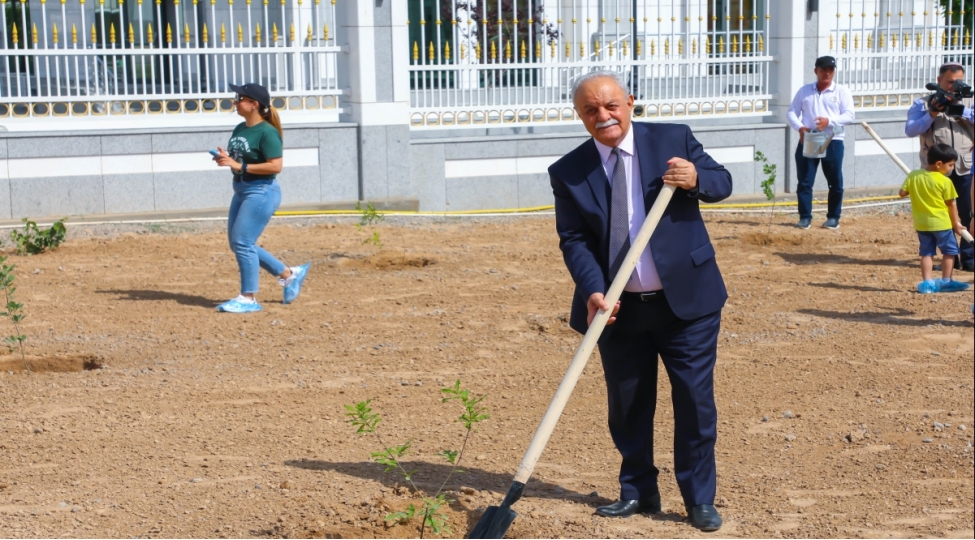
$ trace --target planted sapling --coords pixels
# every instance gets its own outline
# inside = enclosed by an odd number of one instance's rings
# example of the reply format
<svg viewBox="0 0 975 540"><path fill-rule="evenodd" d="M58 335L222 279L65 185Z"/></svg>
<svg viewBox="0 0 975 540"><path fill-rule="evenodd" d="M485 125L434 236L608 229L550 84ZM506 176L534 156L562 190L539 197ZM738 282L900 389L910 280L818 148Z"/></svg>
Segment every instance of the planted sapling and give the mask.
<svg viewBox="0 0 975 540"><path fill-rule="evenodd" d="M391 513L385 516L385 520L403 523L408 523L416 517L420 518L419 535L422 539L427 527L436 535L451 533L447 517L441 507L452 502L443 492L448 482L454 473L463 473L459 466L475 425L490 418L482 402L486 396L473 396L468 389L461 388L461 383L458 379L453 386L441 389L442 403L460 401L464 411L455 421L462 423L465 429L464 439L459 450L445 449L437 454L451 465L450 470L437 491L431 497L419 489L413 481L416 470L407 470L401 460L412 447L413 439L409 439L403 444L392 446L386 443L376 429L382 418L371 409L372 399L345 406L347 422L356 428L357 433L375 435L382 449L371 453L372 460L383 465L385 472L397 470L410 485L415 493L419 495L422 501L418 507L411 502L404 511Z"/></svg>
<svg viewBox="0 0 975 540"><path fill-rule="evenodd" d="M30 368L26 360L24 349L24 342L27 336L20 332L20 323L25 316L22 311L23 304L16 302L15 297L16 287L13 286L15 275L14 276L15 265L6 265L7 257L0 255L0 285L4 292L5 305L0 313L1 317L9 317L14 326L15 333L6 337L4 341L11 354L18 349L26 371L30 372Z"/></svg>
<svg viewBox="0 0 975 540"><path fill-rule="evenodd" d="M371 202L367 202L367 207L363 209L360 202L357 202L355 210L362 213L359 221L355 226L361 231L364 227L371 226L375 226L376 223L384 221L385 215L377 211L375 207ZM373 229L371 236L362 241L363 244L372 244L380 248L382 247L379 232Z"/></svg>
<svg viewBox="0 0 975 540"><path fill-rule="evenodd" d="M772 204L769 217L769 222L766 237L766 244L769 242L770 232L775 205L775 194L774 189L777 172L777 165L769 163L768 158L760 151L756 151L754 161L763 163L763 174L767 177L760 184L764 194L769 202L770 200Z"/></svg>

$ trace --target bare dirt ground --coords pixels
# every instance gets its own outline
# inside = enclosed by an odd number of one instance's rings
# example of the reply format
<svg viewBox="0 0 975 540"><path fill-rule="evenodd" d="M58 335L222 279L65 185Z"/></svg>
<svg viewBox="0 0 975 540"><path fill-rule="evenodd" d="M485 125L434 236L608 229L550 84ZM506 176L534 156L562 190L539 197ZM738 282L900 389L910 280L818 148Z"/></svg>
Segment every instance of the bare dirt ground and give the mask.
<svg viewBox="0 0 975 540"><path fill-rule="evenodd" d="M388 220L378 228L384 248L362 244L370 230L359 231L350 219L275 220L261 242L288 263L314 262L303 294L293 305L281 305L278 284L263 274L261 314L218 314L213 307L237 293L237 269L220 222L139 227L73 226L69 242L50 254L9 259L17 265L17 296L25 305L24 333L38 370L27 374L16 357L5 357L0 381L0 537L409 537L418 534L413 525L384 525L383 516L416 501L401 479L369 460L380 445L345 424L343 405L371 398L387 442L414 441L407 463L420 487L435 490L448 470L436 453L462 444L457 406L440 404L438 389L457 380L485 398L491 416L471 439L460 475L449 483L451 537L464 536L487 505L497 505L581 338L565 325L572 286L559 254L553 218ZM973 343L972 292L920 296L913 291L919 277L911 218L902 212L849 213L839 231L792 229L793 215L776 216L769 244L762 214L708 214L707 221L731 296L726 308L715 376L719 416L717 505L726 520L720 537L973 537ZM615 521L593 515L594 507L616 499L618 458L606 430L605 390L598 356L593 356L531 481L508 537L703 537L686 523L672 468L672 414L666 377L661 378L656 439L664 513ZM0 321L3 336L13 332L8 320Z"/></svg>

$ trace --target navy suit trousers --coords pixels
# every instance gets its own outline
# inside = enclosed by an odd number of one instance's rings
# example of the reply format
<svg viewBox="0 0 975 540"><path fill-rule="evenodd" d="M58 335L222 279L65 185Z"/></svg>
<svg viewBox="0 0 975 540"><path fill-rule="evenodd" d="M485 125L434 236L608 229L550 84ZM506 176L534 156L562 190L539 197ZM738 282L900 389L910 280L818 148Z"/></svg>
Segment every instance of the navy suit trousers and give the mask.
<svg viewBox="0 0 975 540"><path fill-rule="evenodd" d="M658 470L655 465L653 450L654 417L657 398L658 355L662 360L671 382L675 424L674 443L674 464L676 479L686 506L713 504L716 490L716 472L714 450L717 432L717 415L713 390L713 377L721 315L720 310L692 320L683 320L676 317L665 300L650 303L624 298L611 334L598 343L608 391L610 433L622 457L619 477L621 488L620 498L624 500L647 498L657 489Z"/></svg>

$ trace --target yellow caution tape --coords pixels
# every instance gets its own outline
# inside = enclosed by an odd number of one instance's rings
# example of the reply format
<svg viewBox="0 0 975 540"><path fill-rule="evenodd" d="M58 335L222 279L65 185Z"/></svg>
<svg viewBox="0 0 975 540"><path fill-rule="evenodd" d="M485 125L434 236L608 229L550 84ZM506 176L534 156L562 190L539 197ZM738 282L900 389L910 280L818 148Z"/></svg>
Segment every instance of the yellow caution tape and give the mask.
<svg viewBox="0 0 975 540"><path fill-rule="evenodd" d="M384 215L465 215L488 214L509 214L538 212L554 210L554 205L509 209L464 210L456 211L412 211L402 210L376 211ZM711 204L702 204L701 209L720 209L751 208L797 206L797 201L774 202ZM274 216L313 216L320 215L355 216L362 215L362 211L350 210L301 210L276 212ZM900 199L897 195L885 196L867 197L845 200L844 203L852 204L864 202ZM812 204L826 204L826 200L814 200Z"/></svg>

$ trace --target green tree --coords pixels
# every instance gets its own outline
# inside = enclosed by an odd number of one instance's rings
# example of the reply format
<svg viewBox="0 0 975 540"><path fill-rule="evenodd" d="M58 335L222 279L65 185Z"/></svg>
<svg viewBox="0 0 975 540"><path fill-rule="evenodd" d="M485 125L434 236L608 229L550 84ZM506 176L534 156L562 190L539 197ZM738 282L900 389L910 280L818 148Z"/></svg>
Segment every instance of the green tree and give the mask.
<svg viewBox="0 0 975 540"><path fill-rule="evenodd" d="M939 0L945 19L945 24L957 25L961 24L970 33L975 32L975 0ZM964 12L964 20L961 19Z"/></svg>

